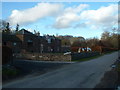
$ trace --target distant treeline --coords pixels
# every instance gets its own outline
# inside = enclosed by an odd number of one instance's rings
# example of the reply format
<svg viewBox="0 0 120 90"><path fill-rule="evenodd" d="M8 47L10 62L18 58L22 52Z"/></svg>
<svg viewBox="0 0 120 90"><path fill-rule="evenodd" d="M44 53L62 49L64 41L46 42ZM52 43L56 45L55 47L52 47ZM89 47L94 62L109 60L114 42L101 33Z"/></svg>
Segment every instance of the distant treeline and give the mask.
<svg viewBox="0 0 120 90"><path fill-rule="evenodd" d="M99 39L95 37L86 39L83 37L75 37L67 35L65 36L58 36L58 39L59 37L62 41L62 45L64 46L79 47L92 47L101 46L105 48L103 49L107 48L105 49L110 48L108 49L112 48L111 51L114 47L114 49L118 49L120 45L119 41L120 43L120 34L117 33L118 30L116 28L116 32L110 32L106 31L101 34L101 38Z"/></svg>

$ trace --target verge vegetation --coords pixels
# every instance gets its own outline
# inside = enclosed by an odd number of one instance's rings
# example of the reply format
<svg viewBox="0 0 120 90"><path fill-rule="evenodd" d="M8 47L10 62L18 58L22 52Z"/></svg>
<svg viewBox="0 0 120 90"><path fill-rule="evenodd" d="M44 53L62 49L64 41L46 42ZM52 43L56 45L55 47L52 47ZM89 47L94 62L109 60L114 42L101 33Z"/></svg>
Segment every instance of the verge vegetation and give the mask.
<svg viewBox="0 0 120 90"><path fill-rule="evenodd" d="M103 53L98 55L85 58L84 58L77 60L73 60L71 61L81 62L90 60L98 58L104 55L110 54L116 51L112 51L112 52Z"/></svg>

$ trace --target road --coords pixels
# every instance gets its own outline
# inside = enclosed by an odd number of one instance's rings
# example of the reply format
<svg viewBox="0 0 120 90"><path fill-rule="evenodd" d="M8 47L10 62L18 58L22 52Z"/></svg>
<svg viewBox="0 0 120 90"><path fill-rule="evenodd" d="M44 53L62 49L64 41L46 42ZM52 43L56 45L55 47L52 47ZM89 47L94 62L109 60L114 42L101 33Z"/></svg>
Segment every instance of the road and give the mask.
<svg viewBox="0 0 120 90"><path fill-rule="evenodd" d="M65 66L64 67L51 72L46 73L42 75L33 77L31 78L27 78L20 80L9 83L5 85L3 85L3 88L93 88L99 83L101 79L104 75L105 72L111 70L111 69L110 65L114 63L118 57L118 52L114 52L116 53L109 54L99 57L99 58L88 61L83 62L79 63L76 63Z"/></svg>
<svg viewBox="0 0 120 90"><path fill-rule="evenodd" d="M46 71L50 70L61 67L64 65L75 63L76 62L65 62L61 61L63 62L57 61L43 61L29 60L14 60L13 63L14 66L18 68L22 69L22 71L27 72L34 72L32 73L39 71L48 70Z"/></svg>

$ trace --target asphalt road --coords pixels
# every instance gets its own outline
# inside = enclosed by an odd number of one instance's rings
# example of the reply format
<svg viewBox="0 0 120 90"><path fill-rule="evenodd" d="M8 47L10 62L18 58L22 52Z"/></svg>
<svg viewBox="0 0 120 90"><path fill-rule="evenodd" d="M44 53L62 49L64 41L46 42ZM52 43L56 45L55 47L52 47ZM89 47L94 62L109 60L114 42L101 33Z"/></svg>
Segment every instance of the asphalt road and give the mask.
<svg viewBox="0 0 120 90"><path fill-rule="evenodd" d="M78 63L70 64L54 71L46 73L42 75L33 77L31 78L27 78L20 80L9 83L5 85L3 85L3 88L93 88L99 83L101 79L104 75L105 72L110 70L112 68L109 66L115 62L118 57L118 52L116 52L111 54L105 55L96 59L95 59L89 61Z"/></svg>
<svg viewBox="0 0 120 90"><path fill-rule="evenodd" d="M44 61L30 60L14 60L12 64L14 65L12 66L14 66L23 72L21 73L26 75L29 74L38 73L42 72L41 73L51 72L49 71L53 70L63 67L65 64L65 66L76 62L65 62L61 61L63 62L57 61Z"/></svg>

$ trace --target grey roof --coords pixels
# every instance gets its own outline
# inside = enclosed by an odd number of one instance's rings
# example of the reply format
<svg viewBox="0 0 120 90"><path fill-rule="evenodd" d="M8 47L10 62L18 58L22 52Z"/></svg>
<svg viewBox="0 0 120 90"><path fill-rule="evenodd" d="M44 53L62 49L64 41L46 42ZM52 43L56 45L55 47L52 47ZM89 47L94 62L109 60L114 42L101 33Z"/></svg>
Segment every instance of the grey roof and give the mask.
<svg viewBox="0 0 120 90"><path fill-rule="evenodd" d="M33 33L28 31L24 29L20 29L22 30L16 32L16 34L23 34L34 35Z"/></svg>

